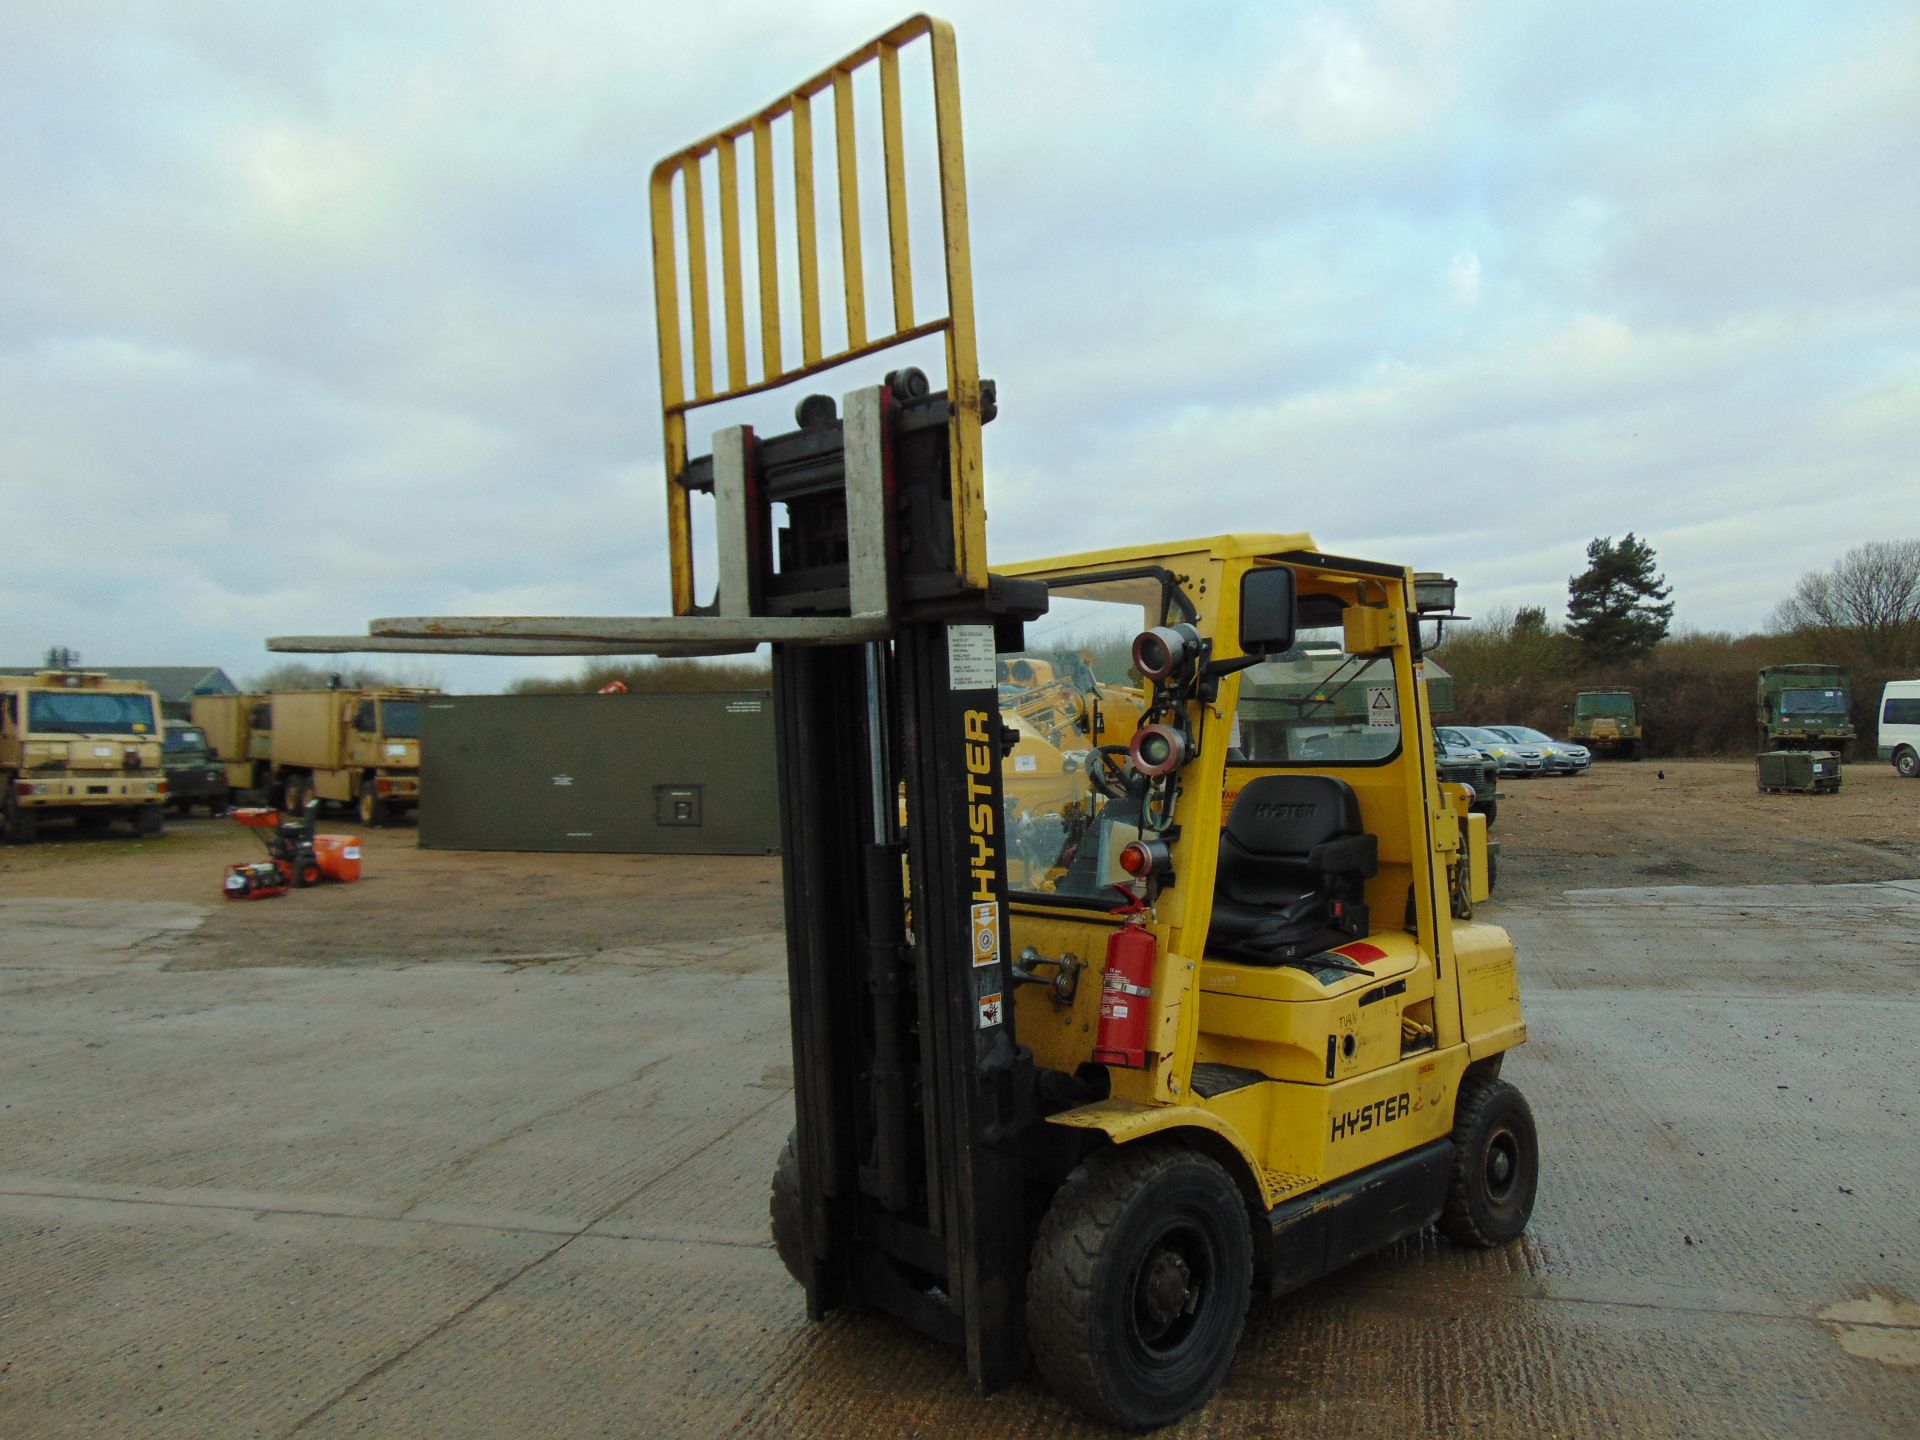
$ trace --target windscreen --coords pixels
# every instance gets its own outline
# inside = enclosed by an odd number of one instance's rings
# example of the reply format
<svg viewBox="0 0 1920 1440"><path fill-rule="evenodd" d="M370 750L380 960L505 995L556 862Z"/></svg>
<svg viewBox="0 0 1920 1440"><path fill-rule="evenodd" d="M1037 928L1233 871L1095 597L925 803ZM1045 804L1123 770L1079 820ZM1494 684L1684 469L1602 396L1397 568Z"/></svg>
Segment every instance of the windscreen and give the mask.
<svg viewBox="0 0 1920 1440"><path fill-rule="evenodd" d="M38 732L151 735L155 728L153 701L148 695L84 690L35 691L30 696L29 729Z"/></svg>
<svg viewBox="0 0 1920 1440"><path fill-rule="evenodd" d="M181 753L207 749L207 743L203 732L196 728L176 728L165 731L164 750L168 753Z"/></svg>
<svg viewBox="0 0 1920 1440"><path fill-rule="evenodd" d="M1796 689L1783 692L1780 706L1782 713L1802 715L1844 716L1848 710L1845 693L1838 689Z"/></svg>
<svg viewBox="0 0 1920 1440"><path fill-rule="evenodd" d="M1518 742L1533 744L1547 744L1554 743L1551 737L1540 731L1529 727L1513 726L1505 726L1500 729Z"/></svg>
<svg viewBox="0 0 1920 1440"><path fill-rule="evenodd" d="M1239 738L1234 762L1258 765L1374 764L1396 755L1400 742L1400 724L1391 656L1355 656L1345 652L1343 626L1326 626L1300 630L1294 648L1282 658L1248 668L1241 684L1236 726Z"/></svg>
<svg viewBox="0 0 1920 1440"><path fill-rule="evenodd" d="M1140 802L1127 794L1126 748L1148 703L1148 691L1131 665L1131 642L1142 631L1164 622L1169 591L1164 577L1135 575L1049 582L1049 613L1026 628L1025 650L998 655L999 704L1003 724L1017 732L1018 740L1001 762L1006 805L1010 889L1030 895L1109 906L1119 900L1110 887L1129 878L1118 866L1118 852L1141 832Z"/></svg>
<svg viewBox="0 0 1920 1440"><path fill-rule="evenodd" d="M1631 718L1633 711L1633 701L1631 696L1620 694L1585 694L1578 697L1576 703L1576 713L1585 716L1603 716Z"/></svg>
<svg viewBox="0 0 1920 1440"><path fill-rule="evenodd" d="M380 704L381 734L388 739L401 739L418 738L420 719L420 703L412 700L382 700Z"/></svg>

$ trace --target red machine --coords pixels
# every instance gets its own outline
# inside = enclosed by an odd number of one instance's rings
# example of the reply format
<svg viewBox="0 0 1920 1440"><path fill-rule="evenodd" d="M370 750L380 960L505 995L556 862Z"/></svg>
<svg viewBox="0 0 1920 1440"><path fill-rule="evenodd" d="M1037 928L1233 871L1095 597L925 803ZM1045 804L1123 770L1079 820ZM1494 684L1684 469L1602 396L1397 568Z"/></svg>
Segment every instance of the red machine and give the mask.
<svg viewBox="0 0 1920 1440"><path fill-rule="evenodd" d="M1129 903L1109 912L1126 917L1122 926L1110 935L1107 945L1098 1030L1093 1057L1095 1063L1134 1069L1148 1068L1147 1042L1152 976L1157 950L1155 939L1146 928L1146 901L1121 888Z"/></svg>
<svg viewBox="0 0 1920 1440"><path fill-rule="evenodd" d="M359 836L317 836L314 828L319 801L311 799L300 818L284 819L277 809L244 808L231 811L231 818L258 834L267 852L267 860L231 864L223 881L223 892L229 899L252 899L284 894L291 886L307 887L328 879L343 882L358 881L361 871L361 844Z"/></svg>

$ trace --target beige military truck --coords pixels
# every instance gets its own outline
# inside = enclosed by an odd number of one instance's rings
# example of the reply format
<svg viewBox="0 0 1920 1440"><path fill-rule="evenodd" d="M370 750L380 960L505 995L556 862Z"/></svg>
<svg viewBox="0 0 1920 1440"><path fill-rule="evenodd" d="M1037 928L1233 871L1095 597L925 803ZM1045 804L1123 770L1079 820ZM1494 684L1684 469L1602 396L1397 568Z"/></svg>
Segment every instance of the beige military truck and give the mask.
<svg viewBox="0 0 1920 1440"><path fill-rule="evenodd" d="M196 695L191 702L191 720L204 733L209 747L224 769L229 799L237 803L243 791L261 791L272 800L271 699L265 694Z"/></svg>
<svg viewBox="0 0 1920 1440"><path fill-rule="evenodd" d="M142 837L162 831L168 784L163 764L159 701L153 692L134 682L114 680L99 672L49 670L28 675L0 676L0 821L10 842L21 845L38 839L42 822L64 818L92 828L125 818Z"/></svg>
<svg viewBox="0 0 1920 1440"><path fill-rule="evenodd" d="M420 688L379 687L276 692L271 695L271 764L279 798L286 809L297 814L309 796L354 806L361 823L374 827L418 806L421 700L440 691Z"/></svg>

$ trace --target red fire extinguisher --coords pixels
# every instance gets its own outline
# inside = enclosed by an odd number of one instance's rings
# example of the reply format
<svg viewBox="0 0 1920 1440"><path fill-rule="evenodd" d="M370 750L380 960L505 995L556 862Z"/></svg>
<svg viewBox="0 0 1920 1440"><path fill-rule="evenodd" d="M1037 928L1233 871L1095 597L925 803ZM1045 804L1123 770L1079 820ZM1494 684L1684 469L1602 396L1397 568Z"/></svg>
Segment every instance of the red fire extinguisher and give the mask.
<svg viewBox="0 0 1920 1440"><path fill-rule="evenodd" d="M1152 974L1157 952L1156 940L1146 926L1147 903L1123 887L1117 887L1129 902L1109 913L1125 916L1124 924L1109 936L1103 973L1099 1026L1093 1058L1095 1063L1132 1069L1148 1068L1147 1038Z"/></svg>

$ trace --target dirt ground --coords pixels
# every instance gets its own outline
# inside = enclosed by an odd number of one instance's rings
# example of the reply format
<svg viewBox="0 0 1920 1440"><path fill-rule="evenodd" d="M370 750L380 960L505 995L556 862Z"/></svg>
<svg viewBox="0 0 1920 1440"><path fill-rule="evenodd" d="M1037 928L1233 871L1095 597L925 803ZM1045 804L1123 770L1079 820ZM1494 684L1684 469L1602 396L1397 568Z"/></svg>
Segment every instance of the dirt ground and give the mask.
<svg viewBox="0 0 1920 1440"><path fill-rule="evenodd" d="M177 968L363 963L380 959L559 962L643 942L718 941L762 935L782 928L778 857L708 857L696 867L643 855L539 855L420 850L410 826L361 833L343 817L324 817L322 830L362 834L366 876L357 887L332 886L281 899L221 905L171 962ZM1602 763L1583 777L1506 782L1492 837L1501 847L1497 901L1537 899L1575 889L1671 884L1866 883L1920 875L1920 787L1880 764L1849 765L1839 794L1771 795L1756 791L1751 765L1735 762ZM174 820L165 835L151 842L49 826L49 839L30 849L0 847L0 894L206 903L217 897L225 863L259 854L254 835L225 820Z"/></svg>
<svg viewBox="0 0 1920 1440"><path fill-rule="evenodd" d="M1757 790L1751 761L1684 760L1659 762L1601 762L1585 775L1503 783L1501 807L1491 838L1500 842L1502 898L1533 898L1572 889L1671 884L1713 885L1871 882L1920 875L1920 783L1904 780L1887 764L1863 763L1846 766L1841 791L1825 795L1766 794Z"/></svg>

